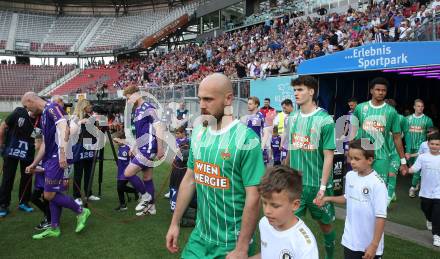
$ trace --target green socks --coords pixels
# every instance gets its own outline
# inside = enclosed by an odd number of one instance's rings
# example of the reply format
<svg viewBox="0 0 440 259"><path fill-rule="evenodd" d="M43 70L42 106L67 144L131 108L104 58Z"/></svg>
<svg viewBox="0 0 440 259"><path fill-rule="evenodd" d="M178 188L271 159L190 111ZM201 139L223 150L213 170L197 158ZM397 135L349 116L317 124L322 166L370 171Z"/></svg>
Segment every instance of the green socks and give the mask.
<svg viewBox="0 0 440 259"><path fill-rule="evenodd" d="M333 259L334 257L335 244L336 234L334 230L334 229L328 233L324 233L324 243L326 254L325 258L328 259Z"/></svg>

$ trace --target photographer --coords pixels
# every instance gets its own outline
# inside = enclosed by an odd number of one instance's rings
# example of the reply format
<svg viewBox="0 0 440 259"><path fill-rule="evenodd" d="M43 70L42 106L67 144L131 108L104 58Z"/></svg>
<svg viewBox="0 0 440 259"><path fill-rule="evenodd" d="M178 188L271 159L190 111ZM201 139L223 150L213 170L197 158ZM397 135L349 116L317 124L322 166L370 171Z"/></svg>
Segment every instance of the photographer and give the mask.
<svg viewBox="0 0 440 259"><path fill-rule="evenodd" d="M9 212L9 207L11 200L11 194L15 176L19 162L21 174L18 197L19 201L19 209L28 212L32 212L33 208L28 205L31 195L32 183L32 176L25 173L25 168L31 164L33 160L35 151L34 140L34 128L39 121L32 114L22 107L18 107L0 124L0 152L4 158L3 165L3 175L0 190L0 217L6 216Z"/></svg>
<svg viewBox="0 0 440 259"><path fill-rule="evenodd" d="M70 125L72 136L78 136L78 141L72 146L73 155L74 173L73 196L75 200L78 204L82 205L81 194L81 181L84 174L84 194L87 199L91 201L97 201L101 198L92 195L91 187L88 191L90 185L93 163L95 152L94 150L90 150L84 143L84 139L91 138L93 143L95 143L96 139L86 128L86 124L93 123L90 119L92 112L92 106L89 101L82 99L76 105Z"/></svg>

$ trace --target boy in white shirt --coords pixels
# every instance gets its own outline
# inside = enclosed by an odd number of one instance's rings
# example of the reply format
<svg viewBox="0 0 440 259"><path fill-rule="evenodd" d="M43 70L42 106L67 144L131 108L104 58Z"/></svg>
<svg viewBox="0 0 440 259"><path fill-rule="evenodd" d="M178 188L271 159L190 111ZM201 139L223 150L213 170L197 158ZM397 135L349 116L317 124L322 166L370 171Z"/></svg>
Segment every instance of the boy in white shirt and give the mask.
<svg viewBox="0 0 440 259"><path fill-rule="evenodd" d="M259 225L261 244L261 253L252 257L253 259L280 258L311 259L319 259L317 244L314 236L310 230L301 219L295 216L295 211L300 207L300 198L302 190L302 184L299 172L285 166L277 166L269 169L263 177L259 186L259 191L262 201L265 216L260 220Z"/></svg>
<svg viewBox="0 0 440 259"><path fill-rule="evenodd" d="M330 202L342 204L346 203L346 217L344 231L341 242L344 247L344 259L377 259L382 258L384 247L384 228L387 212L387 189L385 184L381 177L372 168L372 164L374 160L374 150L366 150L362 145L362 140L358 139L350 143L348 154L353 171L347 172L345 186L345 194L340 196L327 196L319 200L314 201L319 207L323 206L326 202Z"/></svg>
<svg viewBox="0 0 440 259"><path fill-rule="evenodd" d="M425 141L420 145L418 153L416 157L419 155L426 153L430 152L429 151L428 141ZM439 132L438 128L434 127L429 127L427 131L427 136L429 139L429 136L435 133L437 133Z"/></svg>
<svg viewBox="0 0 440 259"><path fill-rule="evenodd" d="M428 144L430 152L419 155L413 166L409 169L409 173L414 173L420 170L421 176L421 186L419 196L421 199L421 208L424 213L427 220L427 226L428 230L432 230L433 238L433 245L439 247L440 247L440 133L436 132L428 137Z"/></svg>

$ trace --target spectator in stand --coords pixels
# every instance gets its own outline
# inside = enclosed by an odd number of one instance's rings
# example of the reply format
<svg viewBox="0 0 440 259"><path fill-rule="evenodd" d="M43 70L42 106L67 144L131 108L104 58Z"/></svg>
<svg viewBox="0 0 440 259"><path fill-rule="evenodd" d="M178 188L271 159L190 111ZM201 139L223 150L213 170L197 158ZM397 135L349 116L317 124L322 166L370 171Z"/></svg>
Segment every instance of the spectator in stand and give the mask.
<svg viewBox="0 0 440 259"><path fill-rule="evenodd" d="M346 13L329 13L321 17L301 17L293 19L298 14L286 15L271 20L270 15L263 19L265 24L250 26L240 30L227 32L201 44L191 43L184 47L179 47L167 53L156 53L142 59L122 61L116 65L121 75L115 86L122 89L131 84L141 85L145 87L156 87L199 82L212 72L220 72L231 78L242 78L246 76L254 78L263 78L268 75L294 72L296 67L304 60L374 42L384 42L410 39L419 35L412 32L432 15L432 9L438 9L440 0L436 0L428 9L423 1L418 1L409 7L407 1L402 5L397 5L392 1L382 1L361 10L350 7Z"/></svg>

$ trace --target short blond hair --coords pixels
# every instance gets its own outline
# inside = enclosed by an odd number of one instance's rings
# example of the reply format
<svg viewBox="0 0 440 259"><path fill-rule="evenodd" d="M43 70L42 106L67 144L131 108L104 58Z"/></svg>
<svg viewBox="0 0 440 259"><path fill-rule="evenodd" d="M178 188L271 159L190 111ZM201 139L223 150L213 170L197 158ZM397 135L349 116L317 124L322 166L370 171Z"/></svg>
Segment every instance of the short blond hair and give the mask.
<svg viewBox="0 0 440 259"><path fill-rule="evenodd" d="M138 86L134 85L129 85L131 86L126 87L123 92L124 97L125 96L133 94L140 91Z"/></svg>

